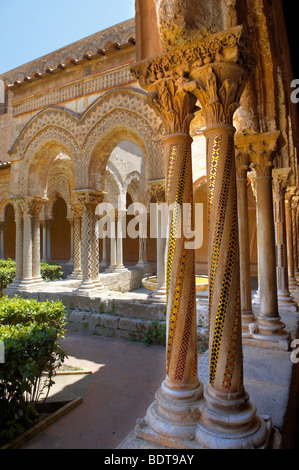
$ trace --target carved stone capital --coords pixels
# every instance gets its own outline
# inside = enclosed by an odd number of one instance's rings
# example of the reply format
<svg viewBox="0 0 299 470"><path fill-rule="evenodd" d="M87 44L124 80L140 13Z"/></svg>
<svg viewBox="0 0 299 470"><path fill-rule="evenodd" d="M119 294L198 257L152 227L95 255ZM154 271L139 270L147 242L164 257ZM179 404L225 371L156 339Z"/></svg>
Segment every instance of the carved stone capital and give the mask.
<svg viewBox="0 0 299 470"><path fill-rule="evenodd" d="M294 196L296 196L297 188L298 187L294 186L292 187L287 187L286 190L285 196L285 200L291 204L291 202Z"/></svg>
<svg viewBox="0 0 299 470"><path fill-rule="evenodd" d="M71 209L73 216L74 219L80 219L82 216L82 206L79 204L73 204L72 206L71 204Z"/></svg>
<svg viewBox="0 0 299 470"><path fill-rule="evenodd" d="M291 168L274 168L272 172L272 178L273 194L274 198L284 198L286 189L287 189L289 175L291 174Z"/></svg>
<svg viewBox="0 0 299 470"><path fill-rule="evenodd" d="M256 172L253 170L248 173L248 177L251 183L251 186L254 197L257 202L257 196L256 179Z"/></svg>
<svg viewBox="0 0 299 470"><path fill-rule="evenodd" d="M85 189L81 190L75 190L74 193L77 199L77 200L81 206L81 210L89 210L93 209L104 200L105 194L103 191L96 191L88 189Z"/></svg>
<svg viewBox="0 0 299 470"><path fill-rule="evenodd" d="M278 131L269 132L260 134L250 134L248 137L248 144L250 163L250 167L254 169L256 173L257 178L266 177L271 177L272 174L273 162L277 148L277 142L280 132Z"/></svg>
<svg viewBox="0 0 299 470"><path fill-rule="evenodd" d="M135 78L139 80L140 85L149 92L148 103L162 119L168 134L181 133L189 133L189 126L197 108L195 104L197 98L203 110L207 126L218 124L232 124L233 115L238 106L251 65L250 59L246 55L242 27L236 27L227 31L210 35L203 38L197 38L180 48L176 47L169 52L153 59L139 62L131 68L131 72Z"/></svg>
<svg viewBox="0 0 299 470"><path fill-rule="evenodd" d="M23 214L23 215L27 214L33 217L37 217L40 213L43 206L48 200L47 198L41 197L33 197L30 196L26 197L21 197L11 198L10 201L12 204L16 213L19 214Z"/></svg>
<svg viewBox="0 0 299 470"><path fill-rule="evenodd" d="M237 180L247 180L247 173L252 170L251 169L249 165L249 157L248 153L244 152L236 152L235 158L236 166L236 176Z"/></svg>
<svg viewBox="0 0 299 470"><path fill-rule="evenodd" d="M151 194L156 198L158 202L162 202L165 201L165 179L160 179L158 180L152 180L147 182L147 183L150 188Z"/></svg>
<svg viewBox="0 0 299 470"><path fill-rule="evenodd" d="M171 135L179 133L185 134L189 133L190 124L195 115L195 111L199 108L196 107L196 97L188 92L189 81L182 75L184 73L168 72L167 76L159 79L149 88L147 103L160 117L164 125L167 134Z"/></svg>

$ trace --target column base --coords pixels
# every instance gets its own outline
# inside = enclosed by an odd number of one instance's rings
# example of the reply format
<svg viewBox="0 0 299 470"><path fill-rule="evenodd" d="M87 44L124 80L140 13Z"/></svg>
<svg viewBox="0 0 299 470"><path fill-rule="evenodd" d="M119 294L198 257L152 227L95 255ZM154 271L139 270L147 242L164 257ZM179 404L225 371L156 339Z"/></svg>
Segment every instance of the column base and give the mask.
<svg viewBox="0 0 299 470"><path fill-rule="evenodd" d="M255 294L253 298L252 299L252 306L258 306L260 303L260 291L258 290Z"/></svg>
<svg viewBox="0 0 299 470"><path fill-rule="evenodd" d="M160 287L155 289L149 294L147 298L152 302L165 303L167 298L166 286L162 286Z"/></svg>
<svg viewBox="0 0 299 470"><path fill-rule="evenodd" d="M290 311L291 312L296 312L298 309L297 304L294 299L290 294L289 292L279 292L278 290L278 310L284 312Z"/></svg>
<svg viewBox="0 0 299 470"><path fill-rule="evenodd" d="M175 448L196 448L198 447L194 441L197 423L199 418L199 402L203 394L203 387L199 381L195 388L183 390L170 389L164 380L159 390L156 393L156 401L149 406L145 419L139 419L135 428L135 433L136 437L168 447Z"/></svg>
<svg viewBox="0 0 299 470"><path fill-rule="evenodd" d="M76 280L81 280L83 279L83 275L82 271L73 271L69 276L68 274L67 279Z"/></svg>
<svg viewBox="0 0 299 470"><path fill-rule="evenodd" d="M101 283L97 284L97 282L91 281L83 281L79 287L74 291L75 294L88 297L93 295L94 294L103 290L103 287Z"/></svg>
<svg viewBox="0 0 299 470"><path fill-rule="evenodd" d="M293 290L295 292L299 291L299 286L297 282L295 277L291 277L293 278L289 278L289 290L292 294Z"/></svg>
<svg viewBox="0 0 299 470"><path fill-rule="evenodd" d="M228 395L217 392L209 385L200 406L201 410L201 416L196 433L196 440L202 448L211 449L267 449L272 431L272 423L270 418L257 415L255 406L250 402L248 394L244 392L241 394L230 394L228 400Z"/></svg>
<svg viewBox="0 0 299 470"><path fill-rule="evenodd" d="M250 336L249 325L255 321L255 317L252 311L242 311L241 314L242 322L241 320L242 326L242 337Z"/></svg>
<svg viewBox="0 0 299 470"><path fill-rule="evenodd" d="M35 288L45 284L45 282L41 277L39 278L32 278L15 280L6 288L12 290L25 291L30 291L35 289Z"/></svg>
<svg viewBox="0 0 299 470"><path fill-rule="evenodd" d="M276 316L271 319L271 317L266 319L258 315L256 317L256 321L250 324L249 323L249 327L250 335L243 338L243 343L248 345L267 348L276 349L289 350L290 346L290 336L289 332L285 331L285 324L280 321Z"/></svg>

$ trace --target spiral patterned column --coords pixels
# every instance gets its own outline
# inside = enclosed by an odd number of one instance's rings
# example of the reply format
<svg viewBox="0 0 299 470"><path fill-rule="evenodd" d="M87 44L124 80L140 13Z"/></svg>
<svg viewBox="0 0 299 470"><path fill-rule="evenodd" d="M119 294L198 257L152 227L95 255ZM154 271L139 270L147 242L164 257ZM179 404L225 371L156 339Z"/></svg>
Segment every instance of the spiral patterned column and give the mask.
<svg viewBox="0 0 299 470"><path fill-rule="evenodd" d="M81 222L82 216L81 211L79 211L77 207L76 209L72 208L74 216L73 221L73 251L74 265L73 270L69 277L71 279L75 279L82 280L81 254Z"/></svg>

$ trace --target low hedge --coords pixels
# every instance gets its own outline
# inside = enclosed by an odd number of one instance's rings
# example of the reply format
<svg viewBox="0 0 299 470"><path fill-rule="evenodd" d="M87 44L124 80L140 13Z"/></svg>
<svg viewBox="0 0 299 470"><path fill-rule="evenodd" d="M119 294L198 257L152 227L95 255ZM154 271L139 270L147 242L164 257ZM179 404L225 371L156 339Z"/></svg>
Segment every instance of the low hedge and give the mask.
<svg viewBox="0 0 299 470"><path fill-rule="evenodd" d="M9 284L13 282L15 275L16 270L15 261L10 259L6 260L0 259L0 296L2 295L3 291ZM53 263L49 263L41 262L41 276L44 281L50 281L62 279L63 275L61 266Z"/></svg>
<svg viewBox="0 0 299 470"><path fill-rule="evenodd" d="M40 401L42 393L45 400L53 383L53 376L55 372L55 368L63 362L66 356L64 349L59 344L59 338L64 336L65 330L65 307L60 301L52 302L40 302L28 299L1 297L0 302L0 340L4 342L5 362L0 364L0 445L4 444L32 424L38 415L36 405ZM42 372L47 372L47 376L42 377Z"/></svg>

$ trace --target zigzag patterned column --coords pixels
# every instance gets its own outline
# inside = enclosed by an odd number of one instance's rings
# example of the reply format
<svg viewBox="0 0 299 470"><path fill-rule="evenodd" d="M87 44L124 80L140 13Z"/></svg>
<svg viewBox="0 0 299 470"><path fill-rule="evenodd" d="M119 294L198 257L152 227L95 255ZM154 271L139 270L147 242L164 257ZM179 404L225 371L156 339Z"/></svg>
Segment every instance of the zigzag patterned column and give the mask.
<svg viewBox="0 0 299 470"><path fill-rule="evenodd" d="M103 194L104 193L90 190L77 190L75 193L79 202L80 202L82 209L82 269L83 273L82 277L82 281L76 292L82 295L89 295L93 290L97 290L102 287L99 282L98 275L96 277L96 270L99 271L98 267L99 265L99 253L97 249L95 249L96 238L95 231L95 208L103 199Z"/></svg>

